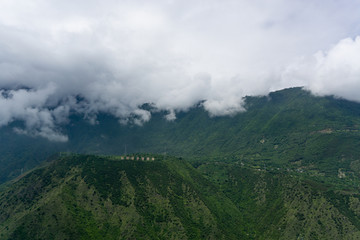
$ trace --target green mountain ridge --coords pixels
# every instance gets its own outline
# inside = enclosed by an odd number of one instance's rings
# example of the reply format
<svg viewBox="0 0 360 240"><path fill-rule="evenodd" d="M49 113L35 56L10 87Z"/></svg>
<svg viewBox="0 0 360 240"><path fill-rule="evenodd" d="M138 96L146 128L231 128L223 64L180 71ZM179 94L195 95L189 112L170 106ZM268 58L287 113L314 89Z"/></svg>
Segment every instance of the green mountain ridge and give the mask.
<svg viewBox="0 0 360 240"><path fill-rule="evenodd" d="M173 158L148 162L131 160L123 160L113 157L100 157L85 155L75 155L67 157L62 157L47 167L36 170L27 175L17 182L6 192L1 194L0 207L1 224L0 231L2 238L9 239L131 239L139 238L156 239L224 239L229 237L235 239L245 231L237 231L242 226L237 223L241 217L239 212L225 195L215 189L213 185L199 174L185 161ZM211 200L215 197L216 201Z"/></svg>
<svg viewBox="0 0 360 240"><path fill-rule="evenodd" d="M267 96L249 97L245 99L245 111L232 116L210 117L200 104L184 112L178 112L176 121L168 121L164 119L165 112L153 111L150 105L142 106L152 112L152 118L142 126L132 125L121 125L114 117L104 114L98 114L98 124L92 125L82 116L74 114L70 116L69 124L62 126L62 131L70 137L68 143L53 143L44 139L15 134L12 128L22 126L18 121L0 129L0 183L7 183L0 185L0 239L360 239L360 104L333 97L317 97L300 88L291 88L271 93ZM140 161L120 158L126 153L130 156L154 157L156 161ZM79 154L64 153L57 156L57 152L71 152Z"/></svg>
<svg viewBox="0 0 360 240"><path fill-rule="evenodd" d="M334 191L324 184L302 179L295 175L263 171L232 163L204 163L196 169L184 160L167 156L154 155L155 161L122 160L114 156L74 155L63 155L46 166L30 172L0 193L0 239L358 239L360 235L360 194Z"/></svg>
<svg viewBox="0 0 360 240"><path fill-rule="evenodd" d="M18 123L1 129L0 162L0 183L8 180L37 165L51 154L62 151L96 154L124 154L126 148L127 153L142 152L162 153L166 152L173 155L194 159L234 158L249 162L290 168L301 168L307 171L316 171L332 177L338 174L339 170L350 176L359 175L360 147L360 104L331 97L316 97L298 87L270 93L268 96L248 97L244 100L246 111L233 116L217 117L209 117L208 113L200 106L196 106L185 112L179 112L175 121L166 121L163 112L153 112L151 120L142 126L132 125L121 125L114 117L104 114L98 115L98 125L92 125L80 116L72 114L69 125L63 126L63 132L69 136L69 141L65 143L53 143L43 139L35 138L14 134L11 129Z"/></svg>

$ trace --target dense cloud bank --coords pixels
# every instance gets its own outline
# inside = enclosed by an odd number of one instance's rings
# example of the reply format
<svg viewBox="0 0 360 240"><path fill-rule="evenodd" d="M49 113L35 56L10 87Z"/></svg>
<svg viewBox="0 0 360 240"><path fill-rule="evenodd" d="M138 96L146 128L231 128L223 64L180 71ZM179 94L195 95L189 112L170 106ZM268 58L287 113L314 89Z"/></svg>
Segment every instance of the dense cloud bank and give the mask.
<svg viewBox="0 0 360 240"><path fill-rule="evenodd" d="M100 1L2 0L0 4L0 90L0 127L17 120L24 121L25 129L14 129L19 133L45 137L55 141L66 141L67 137L59 131L60 124L66 124L70 111L81 113L95 124L98 112L106 112L118 117L121 123L133 122L140 125L151 118L151 113L138 107L150 102L154 107L168 112L167 120L176 120L176 111L184 111L201 100L210 115L230 115L243 110L242 103L243 96L266 94L270 91L293 86L303 86L318 95L332 95L360 102L360 37L360 25L358 21L360 6L359 1L329 1L324 8L323 2L294 0L290 2L283 0L227 1Z"/></svg>

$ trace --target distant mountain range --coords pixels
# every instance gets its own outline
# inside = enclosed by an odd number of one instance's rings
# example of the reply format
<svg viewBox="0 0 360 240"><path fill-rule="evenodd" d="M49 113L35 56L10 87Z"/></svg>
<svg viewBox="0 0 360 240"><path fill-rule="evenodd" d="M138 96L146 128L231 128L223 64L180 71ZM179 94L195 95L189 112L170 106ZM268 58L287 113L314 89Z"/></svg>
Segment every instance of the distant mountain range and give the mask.
<svg viewBox="0 0 360 240"><path fill-rule="evenodd" d="M267 96L245 98L245 111L232 116L218 117L210 117L200 104L187 111L178 113L176 121L166 121L164 112L153 112L151 120L142 126L132 125L122 125L114 117L102 114L98 115L98 124L92 125L80 115L72 115L69 124L63 127L62 131L69 136L69 141L65 143L54 143L44 139L15 134L12 127L22 125L18 121L9 126L0 128L0 183L11 179L36 166L52 154L58 152L70 152L94 154L118 154L142 152L163 153L194 159L208 159L225 158L246 161L260 165L268 165L301 169L305 171L318 171L320 175L336 175L341 171L350 177L359 173L360 167L360 132L360 104L331 97L316 97L300 88L292 88L271 93ZM144 105L147 110L151 107Z"/></svg>
<svg viewBox="0 0 360 240"><path fill-rule="evenodd" d="M152 118L142 126L121 124L112 116L100 114L96 125L92 125L80 115L71 115L69 123L61 130L70 137L67 143L57 143L14 133L13 128L22 125L19 121L0 129L0 203L0 239L360 239L360 104L332 97L316 97L300 88L291 88L271 93L267 96L245 98L245 111L232 116L210 117L200 104L185 112L179 112L175 121L166 121L164 112L152 111L150 104L142 106L152 112Z"/></svg>

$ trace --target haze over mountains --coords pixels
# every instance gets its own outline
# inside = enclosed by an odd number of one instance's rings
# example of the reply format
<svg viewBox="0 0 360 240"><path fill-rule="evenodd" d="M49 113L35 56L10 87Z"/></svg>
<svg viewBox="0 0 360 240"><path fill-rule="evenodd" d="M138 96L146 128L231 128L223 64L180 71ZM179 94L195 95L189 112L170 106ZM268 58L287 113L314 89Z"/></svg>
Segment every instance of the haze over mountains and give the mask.
<svg viewBox="0 0 360 240"><path fill-rule="evenodd" d="M351 100L359 101L359 60L360 52L358 12L360 2L353 0L344 2L328 1L325 7L321 2L295 0L291 3L283 0L277 0L270 3L266 1L214 1L157 1L149 3L143 0L129 1L84 2L62 1L62 3L37 1L30 4L22 0L3 0L0 4L0 126L5 126L17 120L25 122L16 132L34 136L41 136L54 141L65 142L68 136L59 130L59 126L66 123L73 112L81 113L94 122L99 113L110 114L124 122L135 116L139 124L149 121L151 113L141 108L143 104L150 103L160 110L167 111L169 119L174 119L178 111L186 110L201 101L208 112L216 116L234 114L244 110L243 96L266 95L270 92L288 87L303 86L316 95L334 95Z"/></svg>
<svg viewBox="0 0 360 240"><path fill-rule="evenodd" d="M329 172L333 175L337 175L339 168L349 169L352 161L356 161L359 153L358 143L359 117L360 113L359 104L352 102L331 97L315 97L300 88L293 88L271 93L268 97L248 97L245 101L246 111L232 116L210 117L201 105L194 106L187 112L179 113L177 119L173 121L165 120L166 112L153 111L151 120L140 126L134 123L125 125L120 124L117 119L110 115L103 114L98 117L98 124L91 124L83 115L73 114L69 123L60 130L69 136L69 141L62 143L52 142L42 138L31 137L20 134L14 134L13 129L23 126L21 122L15 122L11 125L1 129L1 144L2 180L10 179L35 166L53 153L64 151L99 154L121 154L138 152L167 153L173 155L201 159L229 157L249 161L259 161L263 164L268 162L272 164L310 168L321 168L321 172ZM148 105L143 105L144 110L151 111L152 107Z"/></svg>

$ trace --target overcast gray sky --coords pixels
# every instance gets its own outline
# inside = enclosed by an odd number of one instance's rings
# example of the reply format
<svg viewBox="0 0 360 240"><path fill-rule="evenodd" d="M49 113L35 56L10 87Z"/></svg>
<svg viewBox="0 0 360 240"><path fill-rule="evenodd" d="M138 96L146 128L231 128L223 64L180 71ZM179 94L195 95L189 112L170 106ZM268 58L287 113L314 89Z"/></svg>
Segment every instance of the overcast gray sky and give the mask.
<svg viewBox="0 0 360 240"><path fill-rule="evenodd" d="M59 124L65 123L70 110L85 113L89 119L95 121L97 112L108 112L125 122L129 116L136 116L135 124L151 119L151 113L137 108L144 103L153 103L156 108L167 110L169 120L176 118L176 111L185 110L199 101L205 100L204 105L211 115L232 114L242 110L242 98L247 95L259 95L287 87L302 86L319 95L332 95L360 102L360 0L235 0L180 0L147 1L77 0L0 0L0 90L0 126L4 126L17 119L25 122L26 128L15 130L20 133L43 136L56 141L66 141L67 137L58 131ZM80 96L86 100L78 103L74 96Z"/></svg>

